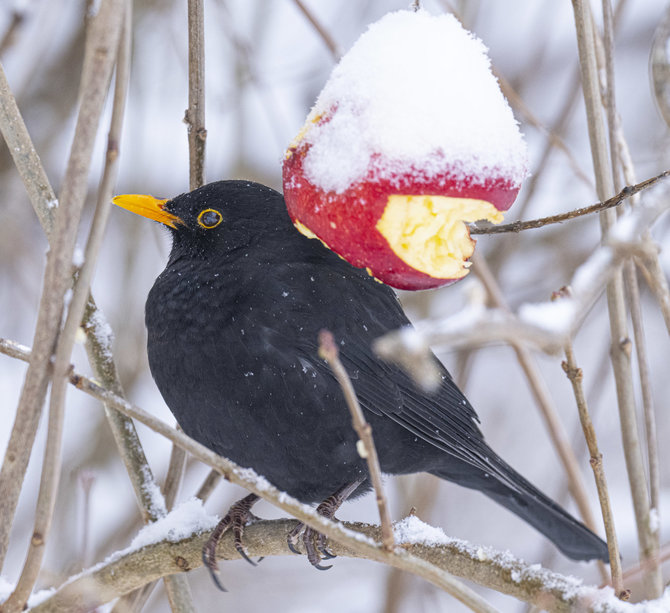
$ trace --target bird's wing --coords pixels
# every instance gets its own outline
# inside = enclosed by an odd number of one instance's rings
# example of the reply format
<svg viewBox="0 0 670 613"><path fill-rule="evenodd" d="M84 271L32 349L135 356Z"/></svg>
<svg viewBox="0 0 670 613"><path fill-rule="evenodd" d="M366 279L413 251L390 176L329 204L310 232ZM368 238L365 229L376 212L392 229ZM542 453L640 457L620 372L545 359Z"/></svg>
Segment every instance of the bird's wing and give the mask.
<svg viewBox="0 0 670 613"><path fill-rule="evenodd" d="M332 267L309 268L309 274L314 280L314 290L309 308L309 317L305 317L298 337L291 343L303 359L310 361L321 376L332 378L329 367L318 355L317 335L321 328L330 329L338 343L341 359L350 376L362 408L375 414L386 416L432 445L484 471L497 472L490 462L491 451L477 425L478 418L473 408L455 384L447 370L438 362L442 372L442 384L435 394L427 394L418 389L410 377L397 367L380 359L372 350L372 342L384 333L409 323L392 289L378 283L364 273L355 271L339 261ZM292 291L289 274L281 274L281 278L290 297ZM301 264L296 264L294 274L296 278L302 277ZM325 287L332 304L327 304L322 291ZM295 318L300 321L299 314L293 314ZM301 301L299 308L306 308Z"/></svg>

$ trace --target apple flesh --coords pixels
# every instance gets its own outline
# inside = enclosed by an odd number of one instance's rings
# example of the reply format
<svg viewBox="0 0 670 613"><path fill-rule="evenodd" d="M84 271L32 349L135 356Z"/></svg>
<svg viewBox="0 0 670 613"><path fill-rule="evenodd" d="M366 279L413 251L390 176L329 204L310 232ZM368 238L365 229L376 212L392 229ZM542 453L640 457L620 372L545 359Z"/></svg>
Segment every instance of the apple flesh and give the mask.
<svg viewBox="0 0 670 613"><path fill-rule="evenodd" d="M313 184L304 172L303 161L311 146L304 138L312 119L288 149L283 164L284 194L289 214L297 229L310 238L316 238L354 266L364 268L379 281L399 289L412 290L427 289L446 285L464 277L468 273L469 259L474 250L475 242L470 236L466 223L483 219L496 223L502 222L502 211L506 211L514 201L519 189L519 184L503 176L488 176L483 184L478 177L464 177L445 164L442 172L428 176L419 169L412 167L384 169L384 161L378 156L372 160L366 176L341 192L327 191Z"/></svg>

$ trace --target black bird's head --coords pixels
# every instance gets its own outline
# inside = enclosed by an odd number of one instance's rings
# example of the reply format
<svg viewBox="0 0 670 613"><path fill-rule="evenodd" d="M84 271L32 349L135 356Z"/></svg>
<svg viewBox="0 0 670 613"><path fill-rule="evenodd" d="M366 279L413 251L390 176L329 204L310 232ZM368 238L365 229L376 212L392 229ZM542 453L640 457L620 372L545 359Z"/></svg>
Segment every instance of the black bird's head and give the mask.
<svg viewBox="0 0 670 613"><path fill-rule="evenodd" d="M290 230L288 236L295 235L285 207L282 194L261 184L248 181L229 180L211 183L195 190L169 199L160 199L147 195L126 194L113 197L114 204L138 214L164 224L171 232L173 239L173 255L188 255L194 257L208 257L212 252L227 253L267 240L269 235Z"/></svg>

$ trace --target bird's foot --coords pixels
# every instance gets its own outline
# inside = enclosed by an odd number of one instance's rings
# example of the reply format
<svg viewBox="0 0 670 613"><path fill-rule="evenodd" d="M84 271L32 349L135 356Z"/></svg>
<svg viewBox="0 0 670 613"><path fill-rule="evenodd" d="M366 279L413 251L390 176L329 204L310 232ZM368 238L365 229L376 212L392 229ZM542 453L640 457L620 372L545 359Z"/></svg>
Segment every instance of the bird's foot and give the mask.
<svg viewBox="0 0 670 613"><path fill-rule="evenodd" d="M326 540L324 535L304 524L300 523L287 537L287 545L292 552L299 555L301 552L295 547L301 539L309 562L318 570L328 570L333 565L324 566L319 563L323 560L337 557L326 549Z"/></svg>
<svg viewBox="0 0 670 613"><path fill-rule="evenodd" d="M318 570L329 570L333 565L322 566L321 561L337 557L327 549L325 535L301 522L289 534L287 538L288 548L295 554L301 553L296 547L300 539L309 562ZM316 512L323 517L333 520L336 512L342 504L365 479L360 479L343 487L327 498L317 507Z"/></svg>
<svg viewBox="0 0 670 613"><path fill-rule="evenodd" d="M240 556L255 567L257 563L250 559L242 540L245 525L258 518L251 513L251 507L260 499L257 495L251 494L232 505L226 515L220 521L203 547L202 555L203 563L209 571L215 585L222 591L227 591L220 581L218 574L218 565L216 559L216 547L225 533L232 528L234 539L234 545Z"/></svg>

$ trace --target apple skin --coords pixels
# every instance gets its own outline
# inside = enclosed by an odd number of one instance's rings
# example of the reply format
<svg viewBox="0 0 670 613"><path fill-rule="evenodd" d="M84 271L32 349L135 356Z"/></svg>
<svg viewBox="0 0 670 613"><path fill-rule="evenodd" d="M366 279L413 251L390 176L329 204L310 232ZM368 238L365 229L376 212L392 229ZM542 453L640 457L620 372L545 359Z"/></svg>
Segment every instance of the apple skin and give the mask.
<svg viewBox="0 0 670 613"><path fill-rule="evenodd" d="M366 177L352 185L342 193L327 192L311 183L304 174L303 161L311 145L302 140L289 147L283 163L283 190L289 216L297 227L304 226L329 248L354 266L365 269L378 280L397 289L410 290L430 289L450 284L462 278L438 278L417 270L398 257L376 226L383 214L390 195L427 195L477 199L489 202L500 211L507 211L514 201L521 186L503 177L488 179L483 185L469 177L457 179L447 166L442 174L428 177L419 170L409 167L389 177L389 172L380 173L375 170L382 161L373 159Z"/></svg>

